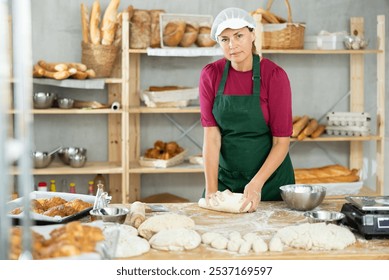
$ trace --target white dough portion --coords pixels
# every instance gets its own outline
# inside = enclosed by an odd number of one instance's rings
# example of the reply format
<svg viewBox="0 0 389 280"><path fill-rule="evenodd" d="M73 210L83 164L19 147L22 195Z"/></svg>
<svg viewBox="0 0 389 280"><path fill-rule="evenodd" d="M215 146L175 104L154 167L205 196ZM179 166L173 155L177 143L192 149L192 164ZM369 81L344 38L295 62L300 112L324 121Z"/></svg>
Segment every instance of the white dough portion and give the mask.
<svg viewBox="0 0 389 280"><path fill-rule="evenodd" d="M280 238L276 235L270 240L269 245L269 250L275 252L282 252L283 250L283 244Z"/></svg>
<svg viewBox="0 0 389 280"><path fill-rule="evenodd" d="M353 233L348 229L344 227L333 224L317 223L310 224L309 223L286 227L279 230L276 235L282 242L284 244L291 247L304 249L307 250L338 250L343 249L357 241Z"/></svg>
<svg viewBox="0 0 389 280"><path fill-rule="evenodd" d="M202 243L207 244L211 244L213 240L218 239L222 237L223 237L220 233L214 232L206 232L201 236L202 238Z"/></svg>
<svg viewBox="0 0 389 280"><path fill-rule="evenodd" d="M241 234L237 231L233 231L229 233L229 239L232 240L238 240L242 239Z"/></svg>
<svg viewBox="0 0 389 280"><path fill-rule="evenodd" d="M257 236L256 237L252 242L252 249L255 253L259 253L268 251L268 246L264 240L261 237Z"/></svg>
<svg viewBox="0 0 389 280"><path fill-rule="evenodd" d="M230 239L228 242L227 246L227 250L233 252L238 252L240 248L241 244L245 241L242 239Z"/></svg>
<svg viewBox="0 0 389 280"><path fill-rule="evenodd" d="M221 238L214 239L211 243L211 246L216 249L223 250L227 248L227 245L229 240L223 236L219 237Z"/></svg>
<svg viewBox="0 0 389 280"><path fill-rule="evenodd" d="M189 229L193 229L196 223L190 218L186 216L173 213L168 214L156 215L149 218L140 225L138 229L139 235L149 240L153 235L162 230L168 229L185 228Z"/></svg>
<svg viewBox="0 0 389 280"><path fill-rule="evenodd" d="M182 228L178 228L176 229L170 229L162 230L152 236L149 242L152 248L159 250L170 251L176 251L191 250L199 246L201 242L201 237L195 230Z"/></svg>
<svg viewBox="0 0 389 280"><path fill-rule="evenodd" d="M222 192L219 191L216 193L217 201L213 200L210 200L210 206L207 206L205 198L200 198L198 202L199 207L212 210L224 212L235 213L240 213L247 212L250 208L252 204L253 203L249 203L243 211L239 211L244 201L242 193L233 193L228 190L226 190Z"/></svg>

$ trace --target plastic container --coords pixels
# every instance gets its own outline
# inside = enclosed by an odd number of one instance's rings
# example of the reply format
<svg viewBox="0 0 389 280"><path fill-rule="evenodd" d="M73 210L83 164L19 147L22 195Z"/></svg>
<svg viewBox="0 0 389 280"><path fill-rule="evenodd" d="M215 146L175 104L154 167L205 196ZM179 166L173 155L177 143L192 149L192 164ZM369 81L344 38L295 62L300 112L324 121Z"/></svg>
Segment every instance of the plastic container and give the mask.
<svg viewBox="0 0 389 280"><path fill-rule="evenodd" d="M316 49L329 50L344 49L344 45L343 40L344 42L345 35L319 35L317 36L305 36L304 43L304 49Z"/></svg>
<svg viewBox="0 0 389 280"><path fill-rule="evenodd" d="M47 184L46 182L39 182L38 185L37 190L40 191L48 191Z"/></svg>

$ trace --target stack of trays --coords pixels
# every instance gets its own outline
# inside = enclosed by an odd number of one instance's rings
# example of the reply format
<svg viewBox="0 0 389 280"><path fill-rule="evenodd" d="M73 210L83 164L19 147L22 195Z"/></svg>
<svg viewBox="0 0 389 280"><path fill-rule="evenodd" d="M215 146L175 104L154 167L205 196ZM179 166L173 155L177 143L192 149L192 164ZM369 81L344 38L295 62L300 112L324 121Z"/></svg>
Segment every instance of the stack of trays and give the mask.
<svg viewBox="0 0 389 280"><path fill-rule="evenodd" d="M368 136L370 133L370 121L371 119L369 113L363 112L357 113L359 112L331 112L327 114L327 123L326 130L327 134L331 135L340 136Z"/></svg>

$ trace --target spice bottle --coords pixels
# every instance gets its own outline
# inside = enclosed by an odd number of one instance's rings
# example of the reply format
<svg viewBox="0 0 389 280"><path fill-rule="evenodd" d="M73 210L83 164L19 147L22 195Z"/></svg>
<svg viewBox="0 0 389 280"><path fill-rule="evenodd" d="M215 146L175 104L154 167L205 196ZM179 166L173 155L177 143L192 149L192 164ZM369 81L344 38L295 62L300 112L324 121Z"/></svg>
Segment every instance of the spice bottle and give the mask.
<svg viewBox="0 0 389 280"><path fill-rule="evenodd" d="M71 182L69 185L69 192L72 193L76 193L76 188L75 183Z"/></svg>
<svg viewBox="0 0 389 280"><path fill-rule="evenodd" d="M104 176L101 174L97 174L94 179L93 181L94 187L93 185L94 189L94 190L98 190L98 185L101 184L102 186L102 190L103 192L106 186L106 182Z"/></svg>
<svg viewBox="0 0 389 280"><path fill-rule="evenodd" d="M89 181L88 184L88 194L90 195L94 195L94 181Z"/></svg>
<svg viewBox="0 0 389 280"><path fill-rule="evenodd" d="M47 188L47 183L45 182L39 182L38 185L38 191L45 191L49 190Z"/></svg>
<svg viewBox="0 0 389 280"><path fill-rule="evenodd" d="M52 192L56 192L56 185L55 180L50 180L50 191Z"/></svg>

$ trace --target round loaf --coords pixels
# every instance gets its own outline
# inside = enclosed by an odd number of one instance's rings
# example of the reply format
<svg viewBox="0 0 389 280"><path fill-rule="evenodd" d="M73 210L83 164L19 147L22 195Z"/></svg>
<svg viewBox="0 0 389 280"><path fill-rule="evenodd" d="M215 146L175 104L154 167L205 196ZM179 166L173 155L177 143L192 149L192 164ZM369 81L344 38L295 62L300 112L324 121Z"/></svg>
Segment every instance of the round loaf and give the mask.
<svg viewBox="0 0 389 280"><path fill-rule="evenodd" d="M171 47L175 47L178 46L184 36L186 24L184 21L170 21L172 22L168 22L164 29L163 36L163 41L164 45Z"/></svg>
<svg viewBox="0 0 389 280"><path fill-rule="evenodd" d="M188 47L195 43L199 31L199 27L197 23L191 23L187 22L186 24L185 31L184 35L179 45L182 47Z"/></svg>
<svg viewBox="0 0 389 280"><path fill-rule="evenodd" d="M210 34L198 34L196 41L196 45L200 47L213 47L216 43L216 41L212 40L210 36Z"/></svg>

